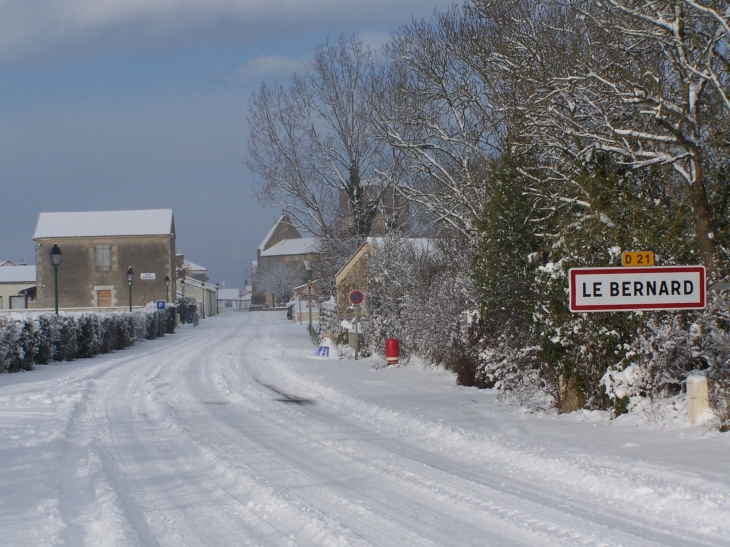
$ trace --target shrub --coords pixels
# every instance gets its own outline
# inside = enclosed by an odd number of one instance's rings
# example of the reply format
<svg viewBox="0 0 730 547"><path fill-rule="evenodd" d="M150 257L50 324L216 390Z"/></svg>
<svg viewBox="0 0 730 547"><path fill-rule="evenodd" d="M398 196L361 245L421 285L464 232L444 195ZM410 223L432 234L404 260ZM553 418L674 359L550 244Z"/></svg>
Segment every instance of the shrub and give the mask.
<svg viewBox="0 0 730 547"><path fill-rule="evenodd" d="M58 316L50 314L6 315L0 316L0 372L15 372L23 370L32 370L34 364L46 364L52 361L70 361L77 358L90 358L99 354L124 349L134 344L136 338L153 339L175 331L175 309L161 310L145 309L132 312L90 313L66 314Z"/></svg>

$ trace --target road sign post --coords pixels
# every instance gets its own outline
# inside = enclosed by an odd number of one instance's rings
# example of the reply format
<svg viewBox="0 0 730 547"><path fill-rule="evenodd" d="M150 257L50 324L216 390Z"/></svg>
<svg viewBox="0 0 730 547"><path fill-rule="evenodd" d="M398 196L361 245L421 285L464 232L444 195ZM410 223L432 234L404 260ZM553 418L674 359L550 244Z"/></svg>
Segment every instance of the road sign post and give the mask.
<svg viewBox="0 0 730 547"><path fill-rule="evenodd" d="M359 334L358 330L359 326L359 309L364 300L364 293L361 291L356 289L351 291L348 295L348 299L355 309L355 319L354 323L355 329L355 360L359 359L358 358L359 352Z"/></svg>
<svg viewBox="0 0 730 547"><path fill-rule="evenodd" d="M309 327L310 333L313 329L312 316L312 308L311 304L312 300L316 295L316 290L312 282L310 280L305 287L302 294L309 299L308 305L307 306L309 310Z"/></svg>
<svg viewBox="0 0 730 547"><path fill-rule="evenodd" d="M706 304L706 274L704 266L666 266L662 267L574 268L569 270L569 306L571 311L576 313L589 312L638 311L659 310L704 309Z"/></svg>

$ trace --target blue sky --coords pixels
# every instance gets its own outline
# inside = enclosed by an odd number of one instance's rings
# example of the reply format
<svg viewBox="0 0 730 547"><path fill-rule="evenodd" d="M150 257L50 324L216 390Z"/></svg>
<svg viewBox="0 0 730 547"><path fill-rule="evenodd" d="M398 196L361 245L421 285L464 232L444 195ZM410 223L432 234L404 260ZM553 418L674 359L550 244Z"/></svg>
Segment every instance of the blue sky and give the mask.
<svg viewBox="0 0 730 547"><path fill-rule="evenodd" d="M32 235L39 212L157 208L172 208L175 213L179 247L191 261L208 266L211 282L225 281L227 287L240 287L248 274L256 247L279 212L260 206L253 194L253 179L244 164L248 130L245 119L250 94L265 79L283 79L306 61L316 45L331 37L354 34L377 46L390 32L413 18L427 17L438 5L432 0L354 2L350 0L271 1L249 0L55 0L0 0L0 244L0 259L35 261Z"/></svg>

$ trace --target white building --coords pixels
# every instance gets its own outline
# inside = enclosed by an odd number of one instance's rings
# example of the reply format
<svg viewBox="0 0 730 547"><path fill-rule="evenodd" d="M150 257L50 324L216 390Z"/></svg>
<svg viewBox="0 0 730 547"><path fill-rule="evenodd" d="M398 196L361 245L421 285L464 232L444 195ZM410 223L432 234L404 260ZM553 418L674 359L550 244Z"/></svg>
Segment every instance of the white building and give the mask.
<svg viewBox="0 0 730 547"><path fill-rule="evenodd" d="M29 307L30 302L35 301L36 281L36 266L15 266L11 261L5 261L0 266L0 309L25 309Z"/></svg>

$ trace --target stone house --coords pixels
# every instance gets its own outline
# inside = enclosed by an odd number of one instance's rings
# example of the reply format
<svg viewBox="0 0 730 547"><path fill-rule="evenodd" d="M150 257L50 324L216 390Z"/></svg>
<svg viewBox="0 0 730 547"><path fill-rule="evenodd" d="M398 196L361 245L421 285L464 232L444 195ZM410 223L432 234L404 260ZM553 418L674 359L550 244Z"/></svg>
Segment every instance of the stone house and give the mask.
<svg viewBox="0 0 730 547"><path fill-rule="evenodd" d="M372 238L368 238L348 260L342 268L335 274L337 311L338 315L346 315L347 310L350 305L348 298L349 293L353 290L357 289L366 292L368 280L367 269L367 257L372 248Z"/></svg>
<svg viewBox="0 0 730 547"><path fill-rule="evenodd" d="M176 268L178 277L187 277L195 279L202 282L206 282L209 280L208 275L208 269L185 259L183 252L177 252L176 257Z"/></svg>
<svg viewBox="0 0 730 547"><path fill-rule="evenodd" d="M316 238L310 237L303 237L293 225L287 215L281 215L257 248L257 259L252 265L253 280L252 285L252 305L267 305L271 307L274 305L274 296L263 289L261 279L269 267L275 263L288 264L299 273L299 283L313 279L313 273L312 263L317 255L316 248Z"/></svg>
<svg viewBox="0 0 730 547"><path fill-rule="evenodd" d="M367 299L368 276L368 257L374 246L382 242L384 238L370 237L362 244L335 275L337 314L345 315L350 304L348 296L351 291L357 289L363 291ZM423 238L406 238L404 242L416 249L427 250L432 249L432 244L430 240Z"/></svg>
<svg viewBox="0 0 730 547"><path fill-rule="evenodd" d="M135 308L152 301L172 299L176 293L175 248L175 227L172 209L153 210L76 212L45 212L40 214L33 239L36 243L37 297L39 309L55 307L54 288L54 269L49 255L54 244L62 251L62 261L58 269L58 288L59 308L129 308L130 301L127 271L131 266L134 275L131 287L131 304ZM167 276L171 282L169 288L164 284Z"/></svg>

